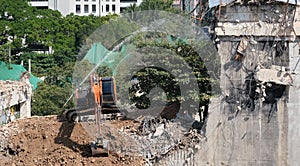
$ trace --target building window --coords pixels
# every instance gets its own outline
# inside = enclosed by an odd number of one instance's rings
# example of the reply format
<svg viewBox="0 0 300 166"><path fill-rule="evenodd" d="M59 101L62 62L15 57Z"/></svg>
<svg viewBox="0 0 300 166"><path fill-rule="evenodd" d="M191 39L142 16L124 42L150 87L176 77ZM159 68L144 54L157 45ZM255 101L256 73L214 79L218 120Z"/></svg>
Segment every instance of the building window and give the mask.
<svg viewBox="0 0 300 166"><path fill-rule="evenodd" d="M101 10L103 14L103 7L102 5L101 8L102 10Z"/></svg>
<svg viewBox="0 0 300 166"><path fill-rule="evenodd" d="M92 12L95 13L96 13L96 5L92 5Z"/></svg>
<svg viewBox="0 0 300 166"><path fill-rule="evenodd" d="M92 0L94 2L97 0Z"/></svg>
<svg viewBox="0 0 300 166"><path fill-rule="evenodd" d="M109 2L109 0L106 0L106 2Z"/></svg>
<svg viewBox="0 0 300 166"><path fill-rule="evenodd" d="M87 13L89 12L89 9L88 5L84 5L84 12Z"/></svg>
<svg viewBox="0 0 300 166"><path fill-rule="evenodd" d="M83 0L87 2L89 1L87 0Z"/></svg>
<svg viewBox="0 0 300 166"><path fill-rule="evenodd" d="M115 0L112 0L112 2L115 2Z"/></svg>
<svg viewBox="0 0 300 166"><path fill-rule="evenodd" d="M106 5L106 12L109 12L109 5Z"/></svg>
<svg viewBox="0 0 300 166"><path fill-rule="evenodd" d="M120 13L125 13L126 9L126 7L120 7Z"/></svg>
<svg viewBox="0 0 300 166"><path fill-rule="evenodd" d="M112 5L112 12L115 12L115 5Z"/></svg>
<svg viewBox="0 0 300 166"><path fill-rule="evenodd" d="M81 10L80 5L76 5L76 13L81 13Z"/></svg>
<svg viewBox="0 0 300 166"><path fill-rule="evenodd" d="M77 0L75 1L79 1L81 0Z"/></svg>

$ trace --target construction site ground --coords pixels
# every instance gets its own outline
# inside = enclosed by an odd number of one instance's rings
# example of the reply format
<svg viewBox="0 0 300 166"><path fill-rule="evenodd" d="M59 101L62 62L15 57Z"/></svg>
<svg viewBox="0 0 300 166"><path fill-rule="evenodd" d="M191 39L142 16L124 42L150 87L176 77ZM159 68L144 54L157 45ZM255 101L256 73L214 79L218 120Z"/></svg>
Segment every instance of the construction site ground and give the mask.
<svg viewBox="0 0 300 166"><path fill-rule="evenodd" d="M71 123L57 116L46 116L44 117L33 117L24 119L20 119L0 127L0 148L1 152L0 159L0 165L68 165L104 165L108 166L113 165L142 165L146 161L141 157L121 155L123 154L110 153L108 157L92 157L89 144L92 140L80 123ZM134 123L131 121L124 121L116 123L112 123L111 127L120 128L124 126L122 124Z"/></svg>

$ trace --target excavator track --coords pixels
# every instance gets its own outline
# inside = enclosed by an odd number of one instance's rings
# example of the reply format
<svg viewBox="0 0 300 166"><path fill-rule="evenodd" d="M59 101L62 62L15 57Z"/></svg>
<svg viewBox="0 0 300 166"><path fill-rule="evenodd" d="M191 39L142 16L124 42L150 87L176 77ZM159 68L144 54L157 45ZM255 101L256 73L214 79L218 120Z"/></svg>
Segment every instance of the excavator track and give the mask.
<svg viewBox="0 0 300 166"><path fill-rule="evenodd" d="M95 115L94 114L94 108L87 108L83 109L81 108L75 109L75 108L73 109L69 109L64 111L64 117L70 122L80 122L95 121L96 119ZM102 113L102 119L105 120L117 120L124 119L125 117L123 114L116 110L112 110L114 111L109 111L105 113Z"/></svg>

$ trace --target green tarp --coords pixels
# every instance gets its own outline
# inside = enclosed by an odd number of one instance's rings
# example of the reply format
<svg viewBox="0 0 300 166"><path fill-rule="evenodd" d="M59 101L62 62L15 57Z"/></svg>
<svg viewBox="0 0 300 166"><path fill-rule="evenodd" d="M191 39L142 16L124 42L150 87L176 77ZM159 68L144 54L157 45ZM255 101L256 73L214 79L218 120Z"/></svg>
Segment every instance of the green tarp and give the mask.
<svg viewBox="0 0 300 166"><path fill-rule="evenodd" d="M101 66L106 66L113 70L114 73L115 71L115 70L120 61L126 56L128 55L126 52L126 46L122 46L121 51L119 52L115 51L117 52L110 51L106 48L100 43L95 43L93 46L87 53L83 59L88 61L92 64L96 65L97 64L101 64Z"/></svg>
<svg viewBox="0 0 300 166"><path fill-rule="evenodd" d="M7 65L7 64L1 61L0 62L0 80L6 80L19 81L22 74L23 73L27 71L22 65L10 64L10 70ZM34 91L37 87L37 85L41 80L34 76L35 75L30 74L30 82L33 87L33 89Z"/></svg>
<svg viewBox="0 0 300 166"><path fill-rule="evenodd" d="M127 57L131 56L132 50L135 50L135 46L130 44L126 45L122 45L120 51L111 51L106 48L102 43L93 43L95 44L91 47L82 60L82 61L86 60L90 63L94 65L100 64L100 66L104 66L109 67L113 72L114 76L117 72L117 67L120 63L121 61ZM163 40L167 41L169 44L174 46L178 43L186 43L186 39L180 39L170 36L172 35L167 35L165 39L161 38L158 38L156 42L161 43L159 42L163 42Z"/></svg>

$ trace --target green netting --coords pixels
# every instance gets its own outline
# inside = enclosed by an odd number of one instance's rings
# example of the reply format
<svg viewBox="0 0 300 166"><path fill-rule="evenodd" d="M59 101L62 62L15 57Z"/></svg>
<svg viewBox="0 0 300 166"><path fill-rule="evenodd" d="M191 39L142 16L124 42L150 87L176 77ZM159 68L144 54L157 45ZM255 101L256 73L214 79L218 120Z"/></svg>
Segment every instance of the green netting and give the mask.
<svg viewBox="0 0 300 166"><path fill-rule="evenodd" d="M91 64L95 65L97 64L101 64L101 66L106 66L110 68L113 72L115 74L117 66L122 59L128 55L126 52L126 46L122 46L121 50L120 52L116 51L114 52L107 49L100 43L95 43L93 46L87 53L83 59L84 60L88 60Z"/></svg>
<svg viewBox="0 0 300 166"><path fill-rule="evenodd" d="M102 43L94 43L94 44L82 60L83 61L87 60L90 63L94 65L100 64L100 66L106 66L112 70L113 71L113 75L117 75L116 74L118 68L117 67L120 62L123 59L130 56L130 51L131 47L135 47L132 45L123 45L120 50L121 51L111 51L104 47ZM166 40L172 45L177 45L175 44L179 42L182 43L186 43L186 39L180 39L167 35ZM162 38L158 38L156 42L162 42L163 40Z"/></svg>
<svg viewBox="0 0 300 166"><path fill-rule="evenodd" d="M6 80L19 81L22 74L23 73L27 71L22 65L10 64L10 70L7 65L7 64L1 61L0 62L0 80ZM34 76L35 75L30 74L30 82L33 87L33 89L34 91L37 87L37 85L41 80Z"/></svg>

